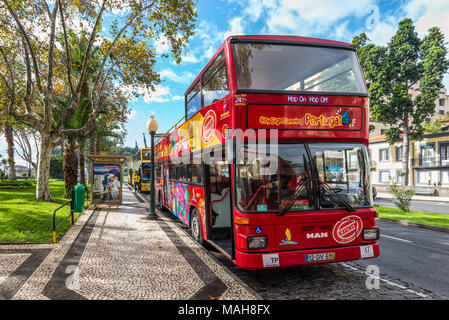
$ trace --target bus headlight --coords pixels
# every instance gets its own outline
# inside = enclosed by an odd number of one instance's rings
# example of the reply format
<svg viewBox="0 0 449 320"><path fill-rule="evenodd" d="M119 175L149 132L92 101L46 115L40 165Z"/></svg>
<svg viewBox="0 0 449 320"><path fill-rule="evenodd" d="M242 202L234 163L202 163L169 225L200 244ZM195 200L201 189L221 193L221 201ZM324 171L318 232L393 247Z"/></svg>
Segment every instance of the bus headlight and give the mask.
<svg viewBox="0 0 449 320"><path fill-rule="evenodd" d="M254 236L252 237L248 237L247 240L247 245L248 249L262 249L267 247L267 237L265 236Z"/></svg>
<svg viewBox="0 0 449 320"><path fill-rule="evenodd" d="M366 228L368 229L363 229L363 240L367 241L370 240L378 240L379 238L379 229L377 228Z"/></svg>

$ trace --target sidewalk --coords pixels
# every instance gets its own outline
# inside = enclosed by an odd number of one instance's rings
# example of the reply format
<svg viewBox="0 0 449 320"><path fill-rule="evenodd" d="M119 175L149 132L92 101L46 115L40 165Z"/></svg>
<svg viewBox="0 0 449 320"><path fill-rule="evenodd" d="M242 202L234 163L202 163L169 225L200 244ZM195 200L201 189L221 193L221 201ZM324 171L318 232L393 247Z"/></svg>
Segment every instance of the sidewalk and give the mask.
<svg viewBox="0 0 449 320"><path fill-rule="evenodd" d="M9 245L0 245L0 299L127 299L175 300L246 299L260 299L258 295L234 276L220 263L213 259L210 253L198 244L182 229L163 213L158 212L159 220L146 220L148 205L141 197L137 197L125 186L123 190L123 205L111 208L103 206L95 210L88 210L57 244Z"/></svg>
<svg viewBox="0 0 449 320"><path fill-rule="evenodd" d="M432 196L418 195L414 195L411 200L428 201L448 202L449 202L449 197ZM388 199L392 199L393 197L393 195L389 193L385 193L379 192L378 191L376 199L379 198Z"/></svg>

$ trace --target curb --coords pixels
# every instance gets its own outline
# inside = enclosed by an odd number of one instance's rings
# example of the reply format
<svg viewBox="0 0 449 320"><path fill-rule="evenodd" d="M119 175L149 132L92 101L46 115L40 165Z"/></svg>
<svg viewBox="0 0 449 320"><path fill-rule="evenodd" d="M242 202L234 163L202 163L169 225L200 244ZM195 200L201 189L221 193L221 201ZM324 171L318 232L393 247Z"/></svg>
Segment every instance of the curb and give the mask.
<svg viewBox="0 0 449 320"><path fill-rule="evenodd" d="M55 243L51 242L0 242L1 247L2 246L7 245L41 245L52 245Z"/></svg>
<svg viewBox="0 0 449 320"><path fill-rule="evenodd" d="M449 203L449 199L439 199L439 197L431 197L433 198L425 199L413 199L412 197L411 201L425 201L429 202L430 201L445 202ZM381 200L394 200L394 198L392 197L384 197L380 195L379 195L374 199L373 199L374 201L378 199Z"/></svg>
<svg viewBox="0 0 449 320"><path fill-rule="evenodd" d="M379 217L375 219L377 220L392 223L399 224L405 226L409 226L437 231L442 232L449 233L449 228L426 225L412 222L400 220Z"/></svg>

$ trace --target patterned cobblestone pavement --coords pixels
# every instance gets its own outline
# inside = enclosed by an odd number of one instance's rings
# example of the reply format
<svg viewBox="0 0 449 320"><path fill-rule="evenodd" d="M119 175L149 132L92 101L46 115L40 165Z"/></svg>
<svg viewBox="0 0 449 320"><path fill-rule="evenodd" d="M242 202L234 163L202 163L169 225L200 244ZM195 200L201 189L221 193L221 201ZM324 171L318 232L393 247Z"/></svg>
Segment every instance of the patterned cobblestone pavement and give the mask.
<svg viewBox="0 0 449 320"><path fill-rule="evenodd" d="M314 300L428 300L445 298L413 285L380 275L378 288L368 289L366 285L368 276L362 267L353 262L260 271L246 271L235 266L221 254L208 247L201 247L190 237L185 226L168 212L158 212L159 220L146 220L148 204L144 197L124 189L124 204L116 208L103 207L87 211L57 244L0 245L0 300L11 299L140 299L210 300L263 299L282 300L291 299ZM368 282L374 284L372 277Z"/></svg>
<svg viewBox="0 0 449 320"><path fill-rule="evenodd" d="M276 300L294 299L309 300L424 300L445 299L437 295L424 289L416 287L412 284L403 283L396 279L392 280L383 278L381 274L378 288L367 289L366 282L368 277L364 270L356 268L350 263L334 264L312 266L265 271L249 272L229 266L228 266L234 273L259 294L263 299Z"/></svg>
<svg viewBox="0 0 449 320"><path fill-rule="evenodd" d="M354 262L327 264L270 270L248 271L238 268L231 263L218 252L214 252L214 256L224 264L232 272L260 295L263 299L276 300L298 299L305 300L442 300L447 299L422 288L417 287L411 283L405 283L397 279L393 279L381 274L377 277L363 269ZM375 259L372 264L375 265Z"/></svg>
<svg viewBox="0 0 449 320"><path fill-rule="evenodd" d="M147 205L142 198L136 197L128 190L124 189L124 198L123 205L116 207L102 207L85 212L58 244L20 245L0 245L0 299L180 299L259 299L258 295L234 276L206 250L200 246L171 220L163 215L157 220L146 220Z"/></svg>

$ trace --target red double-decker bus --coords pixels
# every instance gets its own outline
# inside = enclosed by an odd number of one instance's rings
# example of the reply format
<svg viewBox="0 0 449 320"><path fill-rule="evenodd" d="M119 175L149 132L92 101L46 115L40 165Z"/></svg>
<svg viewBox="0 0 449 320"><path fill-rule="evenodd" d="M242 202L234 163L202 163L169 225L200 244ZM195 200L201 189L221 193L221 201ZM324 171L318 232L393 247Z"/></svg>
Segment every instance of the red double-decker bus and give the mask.
<svg viewBox="0 0 449 320"><path fill-rule="evenodd" d="M376 213L372 200L368 154L368 95L355 49L349 44L335 41L291 36L232 36L226 40L185 93L185 118L182 123L158 142L155 148L156 196L161 205L167 208L189 227L194 238L201 243L207 241L238 266L247 269L272 268L373 258L379 255L379 230L375 224Z"/></svg>

